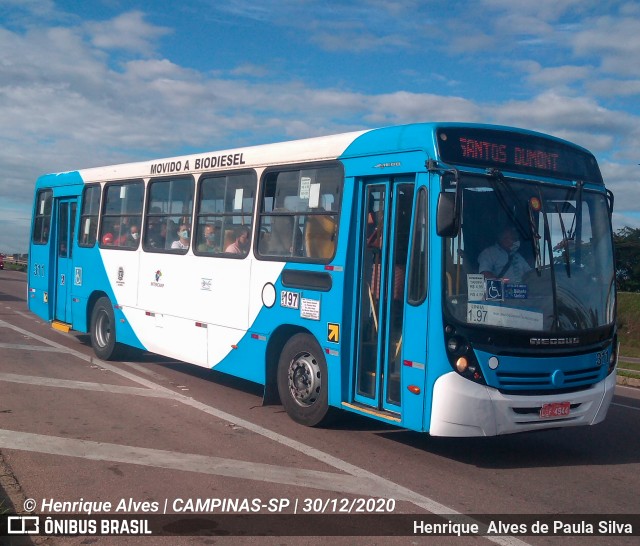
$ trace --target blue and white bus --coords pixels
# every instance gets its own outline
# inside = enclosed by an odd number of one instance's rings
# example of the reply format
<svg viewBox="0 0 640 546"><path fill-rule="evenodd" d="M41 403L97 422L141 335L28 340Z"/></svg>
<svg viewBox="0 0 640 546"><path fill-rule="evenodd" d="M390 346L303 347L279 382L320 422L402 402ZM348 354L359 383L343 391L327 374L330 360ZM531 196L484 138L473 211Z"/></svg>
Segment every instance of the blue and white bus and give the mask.
<svg viewBox="0 0 640 546"><path fill-rule="evenodd" d="M582 148L549 135L505 127L449 123L425 123L46 175L36 182L29 262L29 308L57 328L89 333L97 357L114 360L123 346L131 346L230 374L263 385L266 400L278 397L293 421L312 426L324 422L338 408L418 431L443 436L484 436L598 423L604 419L613 396L617 358L615 313L616 301L611 221L613 195L606 189L594 156Z"/></svg>

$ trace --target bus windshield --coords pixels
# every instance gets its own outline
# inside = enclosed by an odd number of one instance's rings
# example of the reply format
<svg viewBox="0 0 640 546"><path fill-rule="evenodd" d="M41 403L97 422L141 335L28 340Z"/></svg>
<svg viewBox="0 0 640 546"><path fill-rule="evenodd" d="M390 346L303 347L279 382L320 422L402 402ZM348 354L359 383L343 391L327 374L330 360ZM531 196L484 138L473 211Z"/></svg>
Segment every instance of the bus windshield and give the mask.
<svg viewBox="0 0 640 546"><path fill-rule="evenodd" d="M451 320L470 326L500 328L567 335L612 324L614 319L615 299L612 240L607 198L605 194L584 189L581 183L570 187L554 186L504 177L495 170L485 176L461 175L459 190L461 225L457 236L445 239L446 312Z"/></svg>

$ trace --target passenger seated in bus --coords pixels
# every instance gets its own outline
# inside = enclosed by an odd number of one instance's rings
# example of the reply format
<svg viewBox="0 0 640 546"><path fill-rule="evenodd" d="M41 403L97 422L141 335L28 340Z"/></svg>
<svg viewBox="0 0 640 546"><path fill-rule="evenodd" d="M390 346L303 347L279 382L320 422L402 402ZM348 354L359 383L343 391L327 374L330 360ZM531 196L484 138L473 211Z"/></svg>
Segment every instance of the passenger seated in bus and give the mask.
<svg viewBox="0 0 640 546"><path fill-rule="evenodd" d="M148 216L145 232L145 247L155 249L164 249L165 245L166 231L164 237L162 234L162 220L157 216ZM151 208L151 214L156 214L160 213L160 209L157 205Z"/></svg>
<svg viewBox="0 0 640 546"><path fill-rule="evenodd" d="M516 283L522 282L523 276L532 269L525 259L518 251L520 247L520 242L517 229L511 225L507 225L499 231L497 242L483 250L478 257L479 271L487 278L503 278L508 281Z"/></svg>
<svg viewBox="0 0 640 546"><path fill-rule="evenodd" d="M109 246L118 246L120 238L120 222L114 222L112 229L103 234L102 239L102 245Z"/></svg>
<svg viewBox="0 0 640 546"><path fill-rule="evenodd" d="M219 252L219 249L216 245L216 227L212 224L206 224L203 229L202 241L200 243L197 248L198 252L207 253L212 253Z"/></svg>
<svg viewBox="0 0 640 546"><path fill-rule="evenodd" d="M177 233L179 227L177 223L171 219L167 219L167 220L163 222L161 229L161 235L164 240L164 248L169 249L173 248L173 243L178 241L179 237Z"/></svg>
<svg viewBox="0 0 640 546"><path fill-rule="evenodd" d="M174 241L171 246L171 249L188 249L190 244L189 233L189 226L183 223L182 225L181 223L177 232L178 236L178 240Z"/></svg>
<svg viewBox="0 0 640 546"><path fill-rule="evenodd" d="M129 232L126 239L125 245L129 247L137 247L139 238L139 233L137 225L130 225Z"/></svg>
<svg viewBox="0 0 640 546"><path fill-rule="evenodd" d="M125 246L127 242L128 234L128 227L127 223L123 222L114 224L114 230L113 232L115 236L114 243L115 246Z"/></svg>
<svg viewBox="0 0 640 546"><path fill-rule="evenodd" d="M246 255L249 250L249 246L250 228L247 226L241 226L236 233L236 238L234 242L228 246L225 250L226 253L231 253L235 254Z"/></svg>

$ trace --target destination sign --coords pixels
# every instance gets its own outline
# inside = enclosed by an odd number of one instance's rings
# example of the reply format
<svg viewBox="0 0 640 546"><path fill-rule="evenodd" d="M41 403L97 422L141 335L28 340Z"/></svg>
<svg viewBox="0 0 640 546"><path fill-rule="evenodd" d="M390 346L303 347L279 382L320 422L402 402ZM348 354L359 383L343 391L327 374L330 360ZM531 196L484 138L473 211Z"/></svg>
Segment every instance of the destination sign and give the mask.
<svg viewBox="0 0 640 546"><path fill-rule="evenodd" d="M450 127L439 129L437 139L441 160L447 163L527 173L544 176L603 184L602 177L595 159L590 153L560 142L533 135L499 130L477 128Z"/></svg>

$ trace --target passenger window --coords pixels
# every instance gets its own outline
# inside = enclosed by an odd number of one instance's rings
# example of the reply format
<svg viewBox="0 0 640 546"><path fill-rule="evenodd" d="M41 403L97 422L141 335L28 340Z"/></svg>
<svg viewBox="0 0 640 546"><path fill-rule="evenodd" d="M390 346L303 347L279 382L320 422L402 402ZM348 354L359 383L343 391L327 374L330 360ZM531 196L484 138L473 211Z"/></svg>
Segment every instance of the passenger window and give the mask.
<svg viewBox="0 0 640 546"><path fill-rule="evenodd" d="M99 244L100 248L119 249L134 249L138 247L138 240L132 236L134 232L139 232L142 216L143 194L143 184L141 180L117 183L110 183L105 186L103 205L103 211L100 229L100 240Z"/></svg>
<svg viewBox="0 0 640 546"><path fill-rule="evenodd" d="M247 255L251 246L252 223L256 186L256 177L254 172L245 172L226 175L205 176L200 183L196 232L197 245L194 250L197 255L216 256L222 256L232 258L242 258Z"/></svg>
<svg viewBox="0 0 640 546"><path fill-rule="evenodd" d="M150 182L148 190L148 200L143 247L145 251L157 252L186 253L191 245L191 234L194 182L193 177L186 177L155 180Z"/></svg>
<svg viewBox="0 0 640 546"><path fill-rule="evenodd" d="M47 244L49 239L52 205L52 190L40 190L38 194L34 219L33 240L33 244Z"/></svg>
<svg viewBox="0 0 640 546"><path fill-rule="evenodd" d="M266 258L285 259L297 261L310 261L328 263L335 254L337 231L343 184L343 173L340 164L331 166L269 172L265 176L261 204L258 249L259 255Z"/></svg>
<svg viewBox="0 0 640 546"><path fill-rule="evenodd" d="M99 185L85 186L83 193L80 226L78 237L78 245L84 247L93 247L97 241L98 223L98 219L100 204L100 197L101 189Z"/></svg>
<svg viewBox="0 0 640 546"><path fill-rule="evenodd" d="M411 254L409 267L408 294L408 303L415 305L421 304L426 299L428 274L428 238L427 207L427 193L425 188L421 188L419 192L417 202L413 228L413 238L411 246Z"/></svg>

